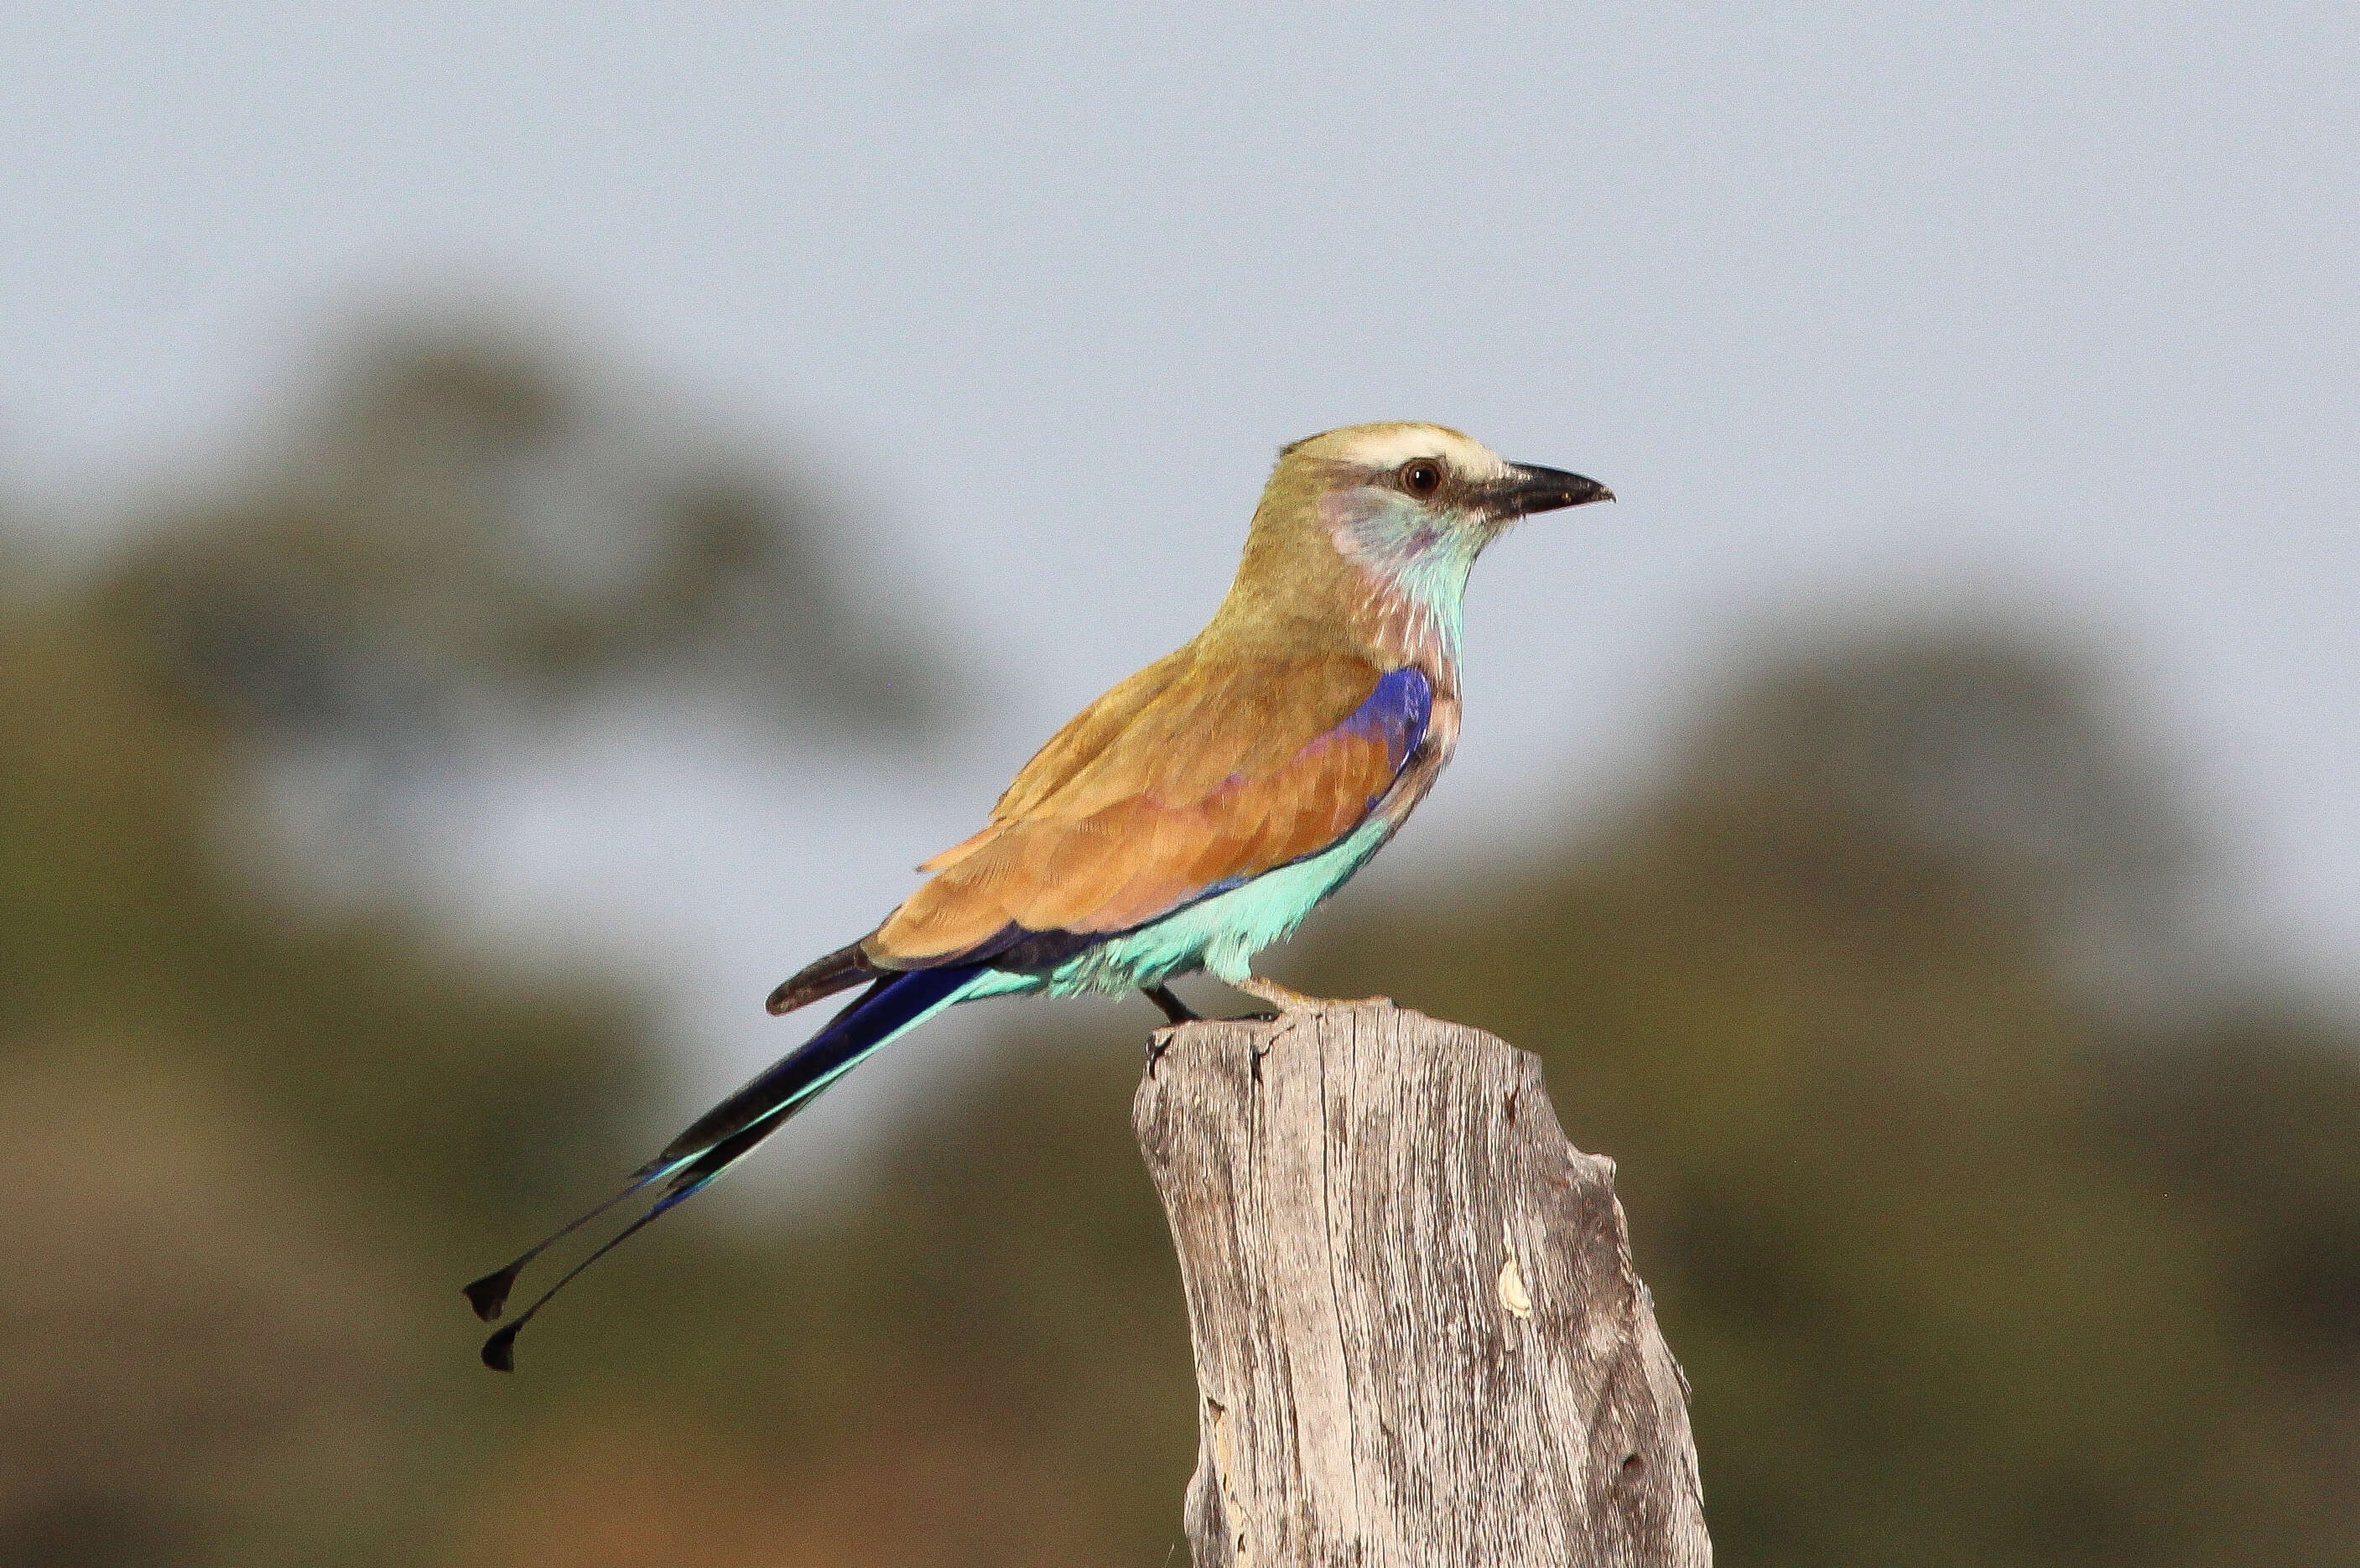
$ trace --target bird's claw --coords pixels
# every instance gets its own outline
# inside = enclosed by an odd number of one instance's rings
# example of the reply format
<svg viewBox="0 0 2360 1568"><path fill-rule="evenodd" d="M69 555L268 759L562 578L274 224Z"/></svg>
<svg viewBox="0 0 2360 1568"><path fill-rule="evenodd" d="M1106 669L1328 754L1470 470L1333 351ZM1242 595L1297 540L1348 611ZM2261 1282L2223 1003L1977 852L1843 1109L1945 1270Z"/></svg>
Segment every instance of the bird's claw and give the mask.
<svg viewBox="0 0 2360 1568"><path fill-rule="evenodd" d="M1381 996L1360 998L1334 999L1313 996L1268 980L1250 976L1235 987L1273 1006L1277 1011L1267 1016L1272 1018L1294 1013L1321 1014L1335 1009L1366 1006L1391 1007L1392 998Z"/></svg>

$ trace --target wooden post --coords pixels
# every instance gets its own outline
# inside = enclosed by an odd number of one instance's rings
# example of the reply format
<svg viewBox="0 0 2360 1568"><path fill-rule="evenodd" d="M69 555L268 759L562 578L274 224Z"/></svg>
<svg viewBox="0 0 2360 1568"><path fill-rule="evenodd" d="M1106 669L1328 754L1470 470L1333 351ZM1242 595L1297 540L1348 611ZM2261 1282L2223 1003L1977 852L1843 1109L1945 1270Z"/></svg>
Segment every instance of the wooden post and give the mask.
<svg viewBox="0 0 2360 1568"><path fill-rule="evenodd" d="M1160 1031L1134 1105L1134 1125L1166 1210L1187 1295L1199 1390L1200 1453L1184 1510L1197 1568L1519 1568L1537 1564L1705 1568L1711 1560L1682 1379L1632 1264L1611 1160L1575 1150L1557 1124L1535 1059L1480 1032L1377 1003L1341 1005L1271 1022L1202 1022Z"/></svg>

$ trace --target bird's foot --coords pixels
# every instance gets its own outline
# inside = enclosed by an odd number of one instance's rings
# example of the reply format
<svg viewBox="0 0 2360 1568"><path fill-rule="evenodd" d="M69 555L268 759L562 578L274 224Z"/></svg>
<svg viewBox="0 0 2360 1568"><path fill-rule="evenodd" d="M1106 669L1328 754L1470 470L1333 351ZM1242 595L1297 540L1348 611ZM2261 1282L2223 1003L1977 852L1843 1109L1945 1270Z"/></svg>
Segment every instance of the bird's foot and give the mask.
<svg viewBox="0 0 2360 1568"><path fill-rule="evenodd" d="M1267 979L1250 976L1236 984L1236 988L1272 1005L1279 1016L1295 1012L1317 1013L1335 1008L1366 1005L1391 1006L1391 998L1382 996L1351 999L1329 999L1312 996Z"/></svg>

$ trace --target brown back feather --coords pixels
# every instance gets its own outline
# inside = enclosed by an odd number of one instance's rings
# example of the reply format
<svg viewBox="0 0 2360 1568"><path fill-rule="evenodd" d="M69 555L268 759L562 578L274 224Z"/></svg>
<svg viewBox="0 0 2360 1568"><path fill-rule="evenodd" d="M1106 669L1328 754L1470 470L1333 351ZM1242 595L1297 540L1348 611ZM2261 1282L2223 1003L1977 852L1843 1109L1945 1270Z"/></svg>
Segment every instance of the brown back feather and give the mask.
<svg viewBox="0 0 2360 1568"><path fill-rule="evenodd" d="M954 962L1019 927L1031 931L1115 932L1151 921L1225 879L1252 876L1328 847L1351 830L1391 780L1394 765L1382 737L1330 735L1369 698L1382 672L1366 658L1333 652L1299 659L1226 659L1193 644L1109 691L1044 746L1001 798L992 826L928 864L937 873L863 944L874 962L891 968Z"/></svg>

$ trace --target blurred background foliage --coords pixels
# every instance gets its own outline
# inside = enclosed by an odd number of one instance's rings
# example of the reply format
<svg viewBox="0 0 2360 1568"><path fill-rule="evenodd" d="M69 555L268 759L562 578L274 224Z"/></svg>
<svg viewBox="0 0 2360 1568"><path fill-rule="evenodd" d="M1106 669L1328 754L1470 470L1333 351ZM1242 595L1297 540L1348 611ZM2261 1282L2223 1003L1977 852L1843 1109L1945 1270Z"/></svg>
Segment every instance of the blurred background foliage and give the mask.
<svg viewBox="0 0 2360 1568"><path fill-rule="evenodd" d="M0 1227L0 1564L1165 1563L1196 1443L1177 1276L1127 1125L1146 1015L1016 1007L985 1072L901 1125L851 1201L787 1235L693 1209L617 1257L502 1380L479 1370L457 1285L635 1165L666 1074L646 1003L622 985L460 932L415 889L322 902L295 886L369 851L354 824L420 776L618 691L739 705L806 748L905 747L940 709L948 654L863 616L862 587L830 572L824 503L642 419L500 333L386 334L352 356L286 445L227 484L187 486L95 570L51 569L26 541L0 539L0 1147L16 1189ZM2236 971L2205 939L2202 828L2109 717L2103 674L2025 637L1963 625L1810 636L1731 671L1654 794L1579 838L1482 860L1411 897L1334 910L1284 965L1291 981L1345 996L1379 991L1539 1051L1575 1141L1618 1158L1639 1261L1690 1376L1711 1521L1724 1562L1774 1564L2360 1563L2360 1040L2329 1013ZM290 769L340 802L292 838L309 870L240 853Z"/></svg>

